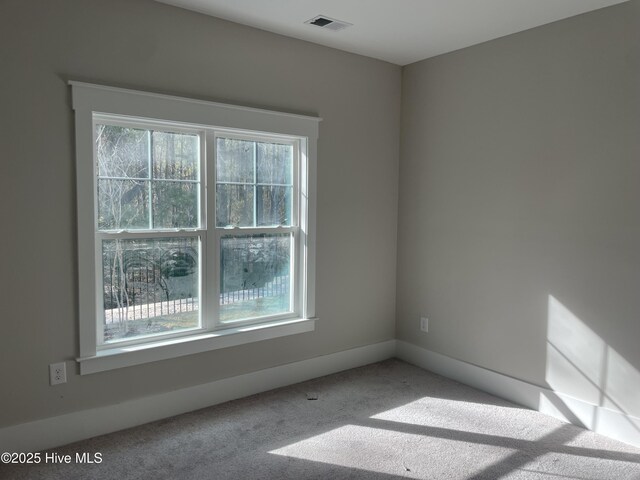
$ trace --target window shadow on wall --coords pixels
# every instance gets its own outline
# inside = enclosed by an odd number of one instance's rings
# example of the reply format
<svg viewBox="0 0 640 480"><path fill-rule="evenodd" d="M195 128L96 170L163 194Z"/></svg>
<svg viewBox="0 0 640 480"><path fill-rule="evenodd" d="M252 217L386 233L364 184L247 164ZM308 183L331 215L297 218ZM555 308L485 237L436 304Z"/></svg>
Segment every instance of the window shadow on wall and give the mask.
<svg viewBox="0 0 640 480"><path fill-rule="evenodd" d="M595 431L620 437L640 440L640 372L600 336L558 299L550 295L548 301L548 325L547 342L546 383L553 392L547 392L540 399L540 410Z"/></svg>

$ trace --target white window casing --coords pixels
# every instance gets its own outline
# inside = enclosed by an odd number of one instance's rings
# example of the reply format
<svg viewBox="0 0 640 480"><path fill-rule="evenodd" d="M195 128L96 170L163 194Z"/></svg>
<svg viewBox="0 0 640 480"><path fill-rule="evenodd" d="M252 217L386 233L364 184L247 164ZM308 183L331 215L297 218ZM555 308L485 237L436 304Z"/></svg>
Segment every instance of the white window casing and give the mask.
<svg viewBox="0 0 640 480"><path fill-rule="evenodd" d="M78 240L79 295L80 373L87 374L315 330L315 258L316 152L320 118L237 106L199 100L71 81L72 103L75 114ZM199 136L200 175L196 183L199 190L199 227L174 229L152 228L140 230L102 230L98 228L97 193L98 183L94 131L96 123L140 129L157 129ZM114 240L171 239L194 238L199 246L199 323L197 327L172 333L108 342L103 341L103 332L99 325L104 317L102 259L102 242ZM242 140L285 143L294 150L290 214L293 223L289 226L261 227L255 221L252 227L221 228L216 226L216 139L222 136ZM289 313L221 322L218 313L220 293L220 248L222 238L275 234L290 235L290 262L289 279L292 283ZM155 185L153 178L148 178L150 189ZM254 178L254 193L259 188Z"/></svg>

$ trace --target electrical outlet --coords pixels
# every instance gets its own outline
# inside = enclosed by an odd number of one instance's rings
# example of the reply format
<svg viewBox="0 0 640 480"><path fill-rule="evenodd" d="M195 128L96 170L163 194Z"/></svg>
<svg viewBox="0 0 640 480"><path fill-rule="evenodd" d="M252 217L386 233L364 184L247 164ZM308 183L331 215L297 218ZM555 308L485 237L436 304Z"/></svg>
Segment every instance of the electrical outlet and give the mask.
<svg viewBox="0 0 640 480"><path fill-rule="evenodd" d="M426 317L421 317L420 320L420 327L421 331L426 332L428 332L429 324L429 319Z"/></svg>
<svg viewBox="0 0 640 480"><path fill-rule="evenodd" d="M66 374L66 362L61 362L49 365L50 377L50 385L54 385L64 383L66 383L67 379Z"/></svg>

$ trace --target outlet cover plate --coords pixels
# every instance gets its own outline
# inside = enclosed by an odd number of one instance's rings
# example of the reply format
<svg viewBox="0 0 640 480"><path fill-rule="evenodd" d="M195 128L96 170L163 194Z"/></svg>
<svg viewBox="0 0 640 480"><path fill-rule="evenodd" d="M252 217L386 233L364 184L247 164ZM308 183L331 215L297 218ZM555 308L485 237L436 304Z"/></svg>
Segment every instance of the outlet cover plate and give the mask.
<svg viewBox="0 0 640 480"><path fill-rule="evenodd" d="M426 332L428 332L429 324L429 319L426 317L421 317L420 320L420 327L421 331Z"/></svg>
<svg viewBox="0 0 640 480"><path fill-rule="evenodd" d="M66 362L61 362L49 365L50 380L50 385L55 385L59 384L66 383L67 379L66 374Z"/></svg>

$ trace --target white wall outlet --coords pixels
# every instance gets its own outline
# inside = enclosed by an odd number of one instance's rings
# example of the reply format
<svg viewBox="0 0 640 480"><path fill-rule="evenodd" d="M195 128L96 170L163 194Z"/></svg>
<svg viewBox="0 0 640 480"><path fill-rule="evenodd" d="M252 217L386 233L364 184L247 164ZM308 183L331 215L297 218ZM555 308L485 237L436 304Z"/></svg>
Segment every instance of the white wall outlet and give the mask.
<svg viewBox="0 0 640 480"><path fill-rule="evenodd" d="M66 370L66 362L59 362L61 363L49 364L50 378L50 385L54 385L68 382L67 381Z"/></svg>
<svg viewBox="0 0 640 480"><path fill-rule="evenodd" d="M428 332L429 324L429 319L426 317L421 317L420 320L420 330L424 332Z"/></svg>

